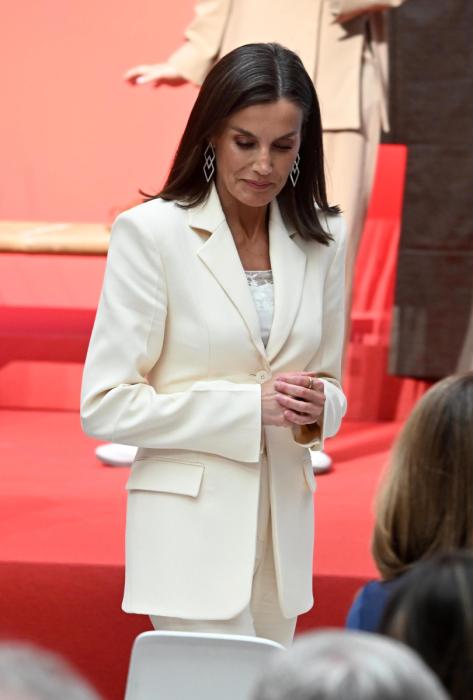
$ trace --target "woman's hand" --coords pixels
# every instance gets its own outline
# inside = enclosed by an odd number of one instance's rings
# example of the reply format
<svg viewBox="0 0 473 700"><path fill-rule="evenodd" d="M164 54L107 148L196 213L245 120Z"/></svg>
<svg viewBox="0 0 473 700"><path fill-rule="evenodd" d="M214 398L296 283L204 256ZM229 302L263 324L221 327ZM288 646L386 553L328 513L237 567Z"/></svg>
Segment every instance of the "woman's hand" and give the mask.
<svg viewBox="0 0 473 700"><path fill-rule="evenodd" d="M267 425L281 427L289 427L291 424L284 416L285 409L277 402L278 394L275 388L275 383L278 379L276 378L266 382L261 386L262 408L262 421L263 425Z"/></svg>
<svg viewBox="0 0 473 700"><path fill-rule="evenodd" d="M276 392L276 401L283 410L284 420L290 424L301 425L310 425L316 423L323 411L325 399L323 382L317 379L314 372L297 372L281 374L275 378L274 385Z"/></svg>
<svg viewBox="0 0 473 700"><path fill-rule="evenodd" d="M154 83L154 88L162 84L177 86L181 85L187 82L177 71L173 66L167 63L161 63L152 65L140 65L132 68L124 74L124 79L134 85L136 84L141 85L141 84Z"/></svg>
<svg viewBox="0 0 473 700"><path fill-rule="evenodd" d="M263 425L271 425L281 427L289 427L293 425L309 425L315 423L322 413L324 407L325 399L323 382L315 378L315 372L293 372L279 375L262 385L262 419Z"/></svg>

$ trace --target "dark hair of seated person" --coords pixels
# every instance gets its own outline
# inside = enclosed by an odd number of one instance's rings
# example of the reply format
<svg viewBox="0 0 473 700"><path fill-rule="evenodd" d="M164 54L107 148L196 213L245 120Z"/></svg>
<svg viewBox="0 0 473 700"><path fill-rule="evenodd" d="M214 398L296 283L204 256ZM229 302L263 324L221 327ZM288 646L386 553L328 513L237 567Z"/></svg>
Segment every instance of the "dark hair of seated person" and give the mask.
<svg viewBox="0 0 473 700"><path fill-rule="evenodd" d="M395 589L386 606L380 626L379 632L405 643L419 654L424 661L437 675L453 700L471 700L473 696L473 550L460 550L453 552L440 553L416 565L403 578Z"/></svg>

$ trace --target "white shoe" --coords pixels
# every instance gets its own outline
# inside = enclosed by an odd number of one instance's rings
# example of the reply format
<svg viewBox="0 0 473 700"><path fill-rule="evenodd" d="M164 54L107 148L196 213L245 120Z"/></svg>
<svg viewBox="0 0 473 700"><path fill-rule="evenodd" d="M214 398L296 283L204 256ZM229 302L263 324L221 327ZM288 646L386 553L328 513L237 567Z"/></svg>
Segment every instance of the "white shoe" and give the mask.
<svg viewBox="0 0 473 700"><path fill-rule="evenodd" d="M314 474L321 474L326 473L331 470L333 462L331 458L328 454L323 451L319 450L310 450L311 457Z"/></svg>
<svg viewBox="0 0 473 700"><path fill-rule="evenodd" d="M95 449L95 454L98 460L104 464L114 466L130 466L136 456L137 448L132 446L114 443L108 443L101 445Z"/></svg>

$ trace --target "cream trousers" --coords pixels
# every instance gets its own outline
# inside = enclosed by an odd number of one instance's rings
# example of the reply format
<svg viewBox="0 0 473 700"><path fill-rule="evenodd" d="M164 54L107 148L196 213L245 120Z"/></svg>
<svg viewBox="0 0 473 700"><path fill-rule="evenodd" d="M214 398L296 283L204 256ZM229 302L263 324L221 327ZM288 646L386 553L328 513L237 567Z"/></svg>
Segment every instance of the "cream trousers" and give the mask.
<svg viewBox="0 0 473 700"><path fill-rule="evenodd" d="M227 620L193 620L156 616L150 616L154 629L164 631L180 631L258 636L278 642L285 646L289 646L293 640L297 618L285 619L280 608L277 587L272 545L268 468L266 455L263 453L261 460L261 471L258 516L256 552L251 601L238 616Z"/></svg>

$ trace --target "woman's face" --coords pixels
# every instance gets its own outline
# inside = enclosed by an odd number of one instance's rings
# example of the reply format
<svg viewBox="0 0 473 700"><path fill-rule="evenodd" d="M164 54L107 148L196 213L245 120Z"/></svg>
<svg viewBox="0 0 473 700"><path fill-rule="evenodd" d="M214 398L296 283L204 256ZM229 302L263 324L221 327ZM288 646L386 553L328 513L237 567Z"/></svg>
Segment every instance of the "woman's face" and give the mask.
<svg viewBox="0 0 473 700"><path fill-rule="evenodd" d="M284 98L274 102L250 106L232 114L225 122L222 129L211 139L216 152L216 183L220 196L228 201L229 197L247 206L256 207L265 206L280 193L286 182L300 147L303 117L302 108Z"/></svg>

